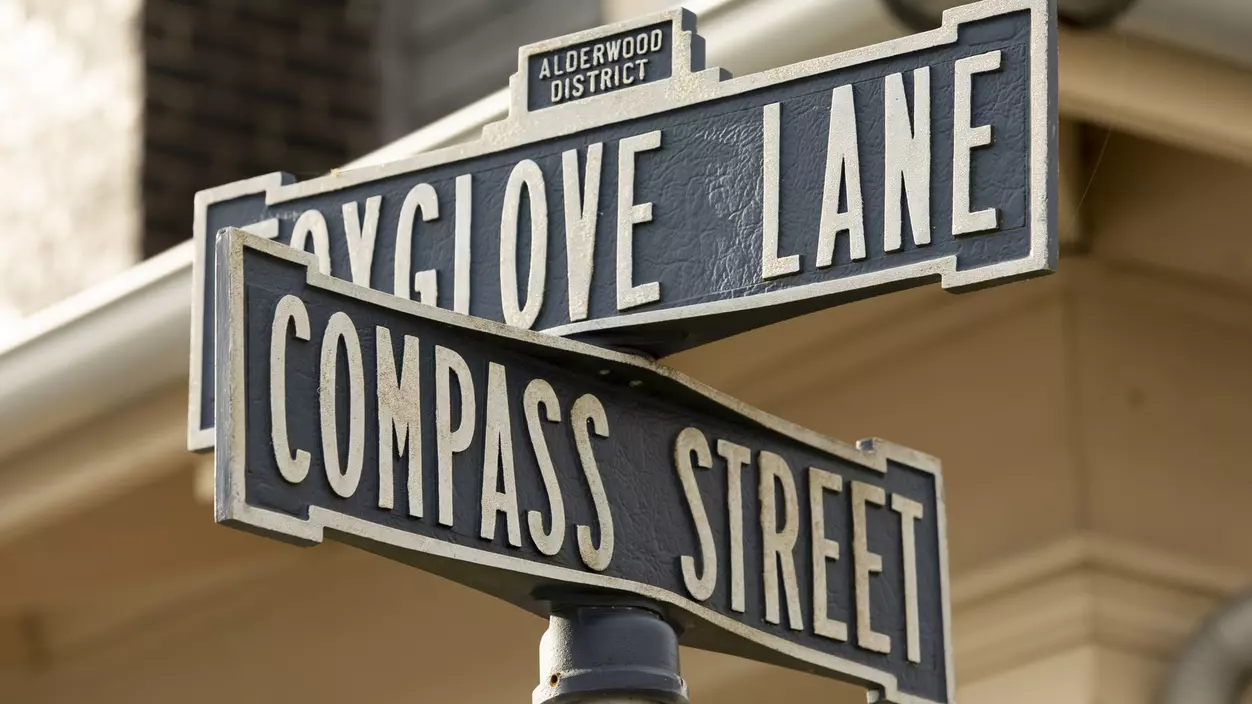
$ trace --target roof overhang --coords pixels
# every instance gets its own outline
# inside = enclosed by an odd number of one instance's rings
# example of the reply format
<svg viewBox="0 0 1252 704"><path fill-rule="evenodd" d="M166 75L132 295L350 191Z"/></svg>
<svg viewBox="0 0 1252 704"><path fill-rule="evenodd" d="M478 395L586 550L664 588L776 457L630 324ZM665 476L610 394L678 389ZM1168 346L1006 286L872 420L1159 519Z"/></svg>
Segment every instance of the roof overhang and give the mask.
<svg viewBox="0 0 1252 704"><path fill-rule="evenodd" d="M108 413L132 405L159 390L169 390L185 383L189 344L192 252L190 241L27 319L13 337L0 342L0 473L38 470L29 461L13 462L12 458ZM1064 117L1103 124L1120 130L1252 163L1252 73L1232 64L1142 39L1106 33L1062 32L1060 44L1060 109ZM902 35L906 32L878 0L797 0L783 4L756 0L712 0L687 5L701 16L700 31L707 38L708 62L743 74ZM343 167L348 169L386 161L474 137L484 124L503 118L507 109L507 91L502 90Z"/></svg>

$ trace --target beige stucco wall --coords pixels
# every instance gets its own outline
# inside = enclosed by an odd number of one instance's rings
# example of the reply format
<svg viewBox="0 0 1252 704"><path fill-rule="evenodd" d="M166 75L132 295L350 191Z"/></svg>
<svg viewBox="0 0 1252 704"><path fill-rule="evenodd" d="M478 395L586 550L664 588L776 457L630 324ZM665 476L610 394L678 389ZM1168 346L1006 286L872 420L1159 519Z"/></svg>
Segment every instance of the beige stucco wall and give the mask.
<svg viewBox="0 0 1252 704"><path fill-rule="evenodd" d="M140 216L138 206L141 99L141 60L138 42L139 0L8 0L0 4L0 193L0 339L15 319L35 311L121 271L138 260Z"/></svg>

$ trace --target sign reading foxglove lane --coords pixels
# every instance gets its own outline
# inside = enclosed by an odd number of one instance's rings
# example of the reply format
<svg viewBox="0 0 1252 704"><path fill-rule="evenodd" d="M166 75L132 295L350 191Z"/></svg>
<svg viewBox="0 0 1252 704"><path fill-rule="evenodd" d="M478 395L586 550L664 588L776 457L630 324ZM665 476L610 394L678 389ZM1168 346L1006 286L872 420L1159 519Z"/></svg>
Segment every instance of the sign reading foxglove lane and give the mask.
<svg viewBox="0 0 1252 704"><path fill-rule="evenodd" d="M524 47L512 83L512 111L478 140L381 166L336 173L298 183L279 173L207 190L197 195L190 444L197 449L211 445L213 418L213 236L223 226L241 227L316 255L321 272L384 292L474 316L659 356L837 303L934 281L955 292L1045 273L1055 264L1052 204L1055 116L1052 21L1046 0L991 0L950 11L940 30L735 79L702 65L703 48L690 13L678 11Z"/></svg>
<svg viewBox="0 0 1252 704"><path fill-rule="evenodd" d="M307 544L334 537L441 575L546 615L543 595L558 587L629 592L661 604L682 627L681 642L861 683L893 702L952 702L943 494L937 460L883 441L847 446L745 406L673 371L629 355L421 305L321 273L315 256L235 230L227 230L218 245L218 398L216 516L221 522Z"/></svg>

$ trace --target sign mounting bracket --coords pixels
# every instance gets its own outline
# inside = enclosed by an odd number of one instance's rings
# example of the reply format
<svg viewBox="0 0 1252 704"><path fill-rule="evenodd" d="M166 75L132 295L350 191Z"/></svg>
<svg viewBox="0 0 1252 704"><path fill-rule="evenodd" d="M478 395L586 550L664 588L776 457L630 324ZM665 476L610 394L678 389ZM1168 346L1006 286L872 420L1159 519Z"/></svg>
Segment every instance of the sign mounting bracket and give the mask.
<svg viewBox="0 0 1252 704"><path fill-rule="evenodd" d="M667 619L660 603L616 594L595 594L564 591L551 594L549 625L540 642L540 681L532 696L532 704L610 704L627 701L655 704L689 704L688 686L679 674L678 626Z"/></svg>

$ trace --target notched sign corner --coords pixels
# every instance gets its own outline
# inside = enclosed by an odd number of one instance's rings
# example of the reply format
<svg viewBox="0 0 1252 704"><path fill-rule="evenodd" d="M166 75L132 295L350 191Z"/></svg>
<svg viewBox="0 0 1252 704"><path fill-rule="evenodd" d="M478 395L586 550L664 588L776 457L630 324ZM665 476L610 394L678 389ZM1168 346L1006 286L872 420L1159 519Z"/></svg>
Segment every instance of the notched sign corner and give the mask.
<svg viewBox="0 0 1252 704"><path fill-rule="evenodd" d="M703 45L688 13L676 11L525 47L520 55L509 118L485 128L480 139L385 164L294 182L286 174L271 174L204 191L196 197L189 447L207 449L214 436L212 234L231 225L314 254L321 272L387 293L479 317L661 356L806 312L938 280L949 291L969 290L1046 273L1055 267L1055 21L1047 0L990 0L950 10L937 30L738 78L702 66ZM593 75L605 90L574 96L579 77L589 92Z"/></svg>
<svg viewBox="0 0 1252 704"><path fill-rule="evenodd" d="M517 73L510 77L511 104L509 121L525 121L529 115L555 106L588 100L614 92L672 79L683 79L704 69L704 41L696 32L696 15L683 7L665 11L520 47ZM716 72L715 78L729 77L725 72Z"/></svg>
<svg viewBox="0 0 1252 704"><path fill-rule="evenodd" d="M394 297L322 273L314 256L238 230L228 230L218 246L217 512L220 522L306 544L337 539L431 571L537 612L545 608L531 595L554 586L620 591L652 600L687 615L682 643L832 676L883 691L893 703L950 702L952 687L942 480L934 458L882 440L849 446L763 413L663 366L579 342L523 330Z"/></svg>

